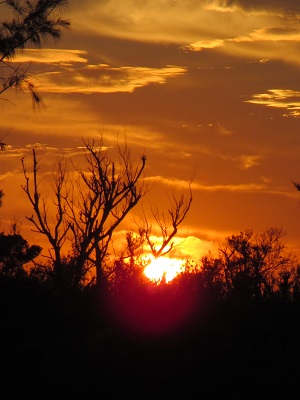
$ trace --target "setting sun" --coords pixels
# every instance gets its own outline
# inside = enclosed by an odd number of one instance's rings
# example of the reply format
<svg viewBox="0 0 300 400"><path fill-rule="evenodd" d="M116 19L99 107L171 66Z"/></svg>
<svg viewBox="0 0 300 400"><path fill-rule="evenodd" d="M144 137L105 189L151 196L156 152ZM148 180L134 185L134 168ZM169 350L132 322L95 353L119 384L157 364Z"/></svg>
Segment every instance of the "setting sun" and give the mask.
<svg viewBox="0 0 300 400"><path fill-rule="evenodd" d="M179 259L173 259L165 257L160 257L152 260L145 268L144 273L146 277L153 281L160 282L164 277L167 283L176 277L179 273L183 271L184 267L183 265L183 261Z"/></svg>

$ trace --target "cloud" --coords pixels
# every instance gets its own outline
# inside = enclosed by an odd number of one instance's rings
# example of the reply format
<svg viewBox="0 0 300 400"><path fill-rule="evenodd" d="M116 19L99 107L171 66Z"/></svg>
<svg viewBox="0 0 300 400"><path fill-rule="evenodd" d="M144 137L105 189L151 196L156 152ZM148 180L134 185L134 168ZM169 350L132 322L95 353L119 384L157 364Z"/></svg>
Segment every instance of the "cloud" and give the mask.
<svg viewBox="0 0 300 400"><path fill-rule="evenodd" d="M259 165L262 157L258 155L242 155L239 157L241 164L241 168L244 169L248 169L254 166Z"/></svg>
<svg viewBox="0 0 300 400"><path fill-rule="evenodd" d="M206 255L210 252L215 255L217 255L217 243L213 240L216 236L214 234L213 239L205 240L207 239L201 239L192 235L182 236L183 231L180 235L180 233L173 238L172 242L174 242L174 247L169 255L169 256L178 258L179 259L192 260L199 261L202 256ZM114 232L113 239L113 247L116 254L120 254L126 247L126 235L129 230L120 230ZM152 239L158 246L162 243L163 239L162 237L152 235ZM144 248L144 255L150 255L150 251L149 247L145 243ZM138 233L134 235L138 237ZM153 226L154 231L156 226Z"/></svg>
<svg viewBox="0 0 300 400"><path fill-rule="evenodd" d="M254 183L246 184L243 183L239 184L233 184L211 185L207 185L195 182L191 184L192 191L196 190L207 191L211 192L214 191L237 191L241 192L248 191L254 192L265 190L266 186L262 184L258 184ZM171 186L177 189L188 188L188 182L183 180L172 179L161 176L154 176L145 178L145 180L158 182L166 186Z"/></svg>
<svg viewBox="0 0 300 400"><path fill-rule="evenodd" d="M183 50L200 51L204 49L211 49L223 46L225 42L223 39L214 39L212 40L201 40L196 42L182 47Z"/></svg>
<svg viewBox="0 0 300 400"><path fill-rule="evenodd" d="M176 258L181 258L189 260L200 261L201 257L209 254L210 253L217 257L218 252L217 249L217 245L216 241L204 240L194 236L189 236L185 237L175 237L175 246L177 245L179 247L175 247L172 255L178 257Z"/></svg>
<svg viewBox="0 0 300 400"><path fill-rule="evenodd" d="M0 174L0 181L7 180L7 179L9 180L14 179L15 173L16 172L10 171L5 173Z"/></svg>
<svg viewBox="0 0 300 400"><path fill-rule="evenodd" d="M37 143L31 143L27 144L23 147L8 146L10 148L2 152L1 157L5 160L12 157L16 157L23 158L25 154L31 153L34 148L39 154L47 154L47 156L59 157L61 156L69 158L80 155L81 156L83 155L86 149L86 146L66 147L59 148L57 147L51 146L45 143L35 142ZM103 146L100 150L107 150L112 147ZM95 146L94 149L99 151L99 147Z"/></svg>
<svg viewBox="0 0 300 400"><path fill-rule="evenodd" d="M33 150L31 149L40 150L57 151L58 149L57 147L53 147L46 145L48 144L42 143L36 142L38 143L28 144L26 145L26 149Z"/></svg>
<svg viewBox="0 0 300 400"><path fill-rule="evenodd" d="M139 67L127 67L129 66L114 67L104 64L99 65L88 65L82 68L67 68L61 71L47 72L34 75L34 77L37 81L37 87L40 92L57 93L104 93L127 92L132 92L136 89L151 84L162 84L166 83L167 79L186 73L186 68L177 66L169 65L163 68Z"/></svg>
<svg viewBox="0 0 300 400"><path fill-rule="evenodd" d="M95 33L102 36L126 39L142 42L161 43L173 43L184 46L189 45L195 48L211 48L222 44L222 39L234 36L240 29L245 30L239 16L234 15L229 8L208 8L212 4L211 0L167 0L143 1L131 0L112 0L103 2L93 1L89 2L88 13L84 6L85 20L82 19L82 5L73 7L71 17L77 30L87 33ZM229 19L227 14L232 14Z"/></svg>
<svg viewBox="0 0 300 400"><path fill-rule="evenodd" d="M49 64L50 63L55 63L59 64L68 65L75 63L87 63L88 59L84 57L87 53L86 51L80 50L54 49L46 48L44 49L26 49L18 52L16 56L12 61L18 63L26 62L43 63Z"/></svg>
<svg viewBox="0 0 300 400"><path fill-rule="evenodd" d="M231 135L233 132L230 130L224 127L222 124L218 123L217 124L217 130L220 135L224 136Z"/></svg>
<svg viewBox="0 0 300 400"><path fill-rule="evenodd" d="M183 188L187 189L189 186L189 182L182 180L166 178L162 176L150 176L152 177L147 177L146 176L145 181L151 181L158 182L164 185L172 187L178 189L183 189Z"/></svg>
<svg viewBox="0 0 300 400"><path fill-rule="evenodd" d="M263 183L253 183L221 184L214 184L210 185L194 181L192 182L191 187L192 192L201 191L211 193L215 192L240 193L258 193L291 198L297 198L298 194L293 192L281 190L283 189L274 187L270 181L266 179L262 179ZM163 176L153 176L145 178L146 181L150 181L155 182L164 186L165 187L169 186L176 190L180 190L187 189L189 184L187 181L175 179L167 178ZM243 166L245 169L246 161L248 161L247 168L253 167L255 162L259 162L255 158L251 159L248 155L248 159L245 158Z"/></svg>
<svg viewBox="0 0 300 400"><path fill-rule="evenodd" d="M267 27L255 30L247 35L234 38L228 40L234 42L248 42L269 41L274 42L283 41L300 42L300 29L295 27L280 27Z"/></svg>
<svg viewBox="0 0 300 400"><path fill-rule="evenodd" d="M291 12L296 14L296 13L300 12L300 6L298 0L283 0L285 1L279 0L216 0L212 2L211 7L214 7L218 9L228 9L226 8L232 9L237 8L242 9L246 11L272 11L284 13Z"/></svg>
<svg viewBox="0 0 300 400"><path fill-rule="evenodd" d="M288 117L300 117L300 91L296 91L287 89L269 89L266 93L256 94L253 95L251 100L247 100L244 102L270 107L283 109L287 112L283 112L283 116Z"/></svg>
<svg viewBox="0 0 300 400"><path fill-rule="evenodd" d="M238 35L235 37L223 39L201 40L181 47L183 50L190 51L200 51L206 49L222 48L227 47L230 49L230 43L249 44L254 44L260 42L268 42L269 47L273 43L288 42L292 45L294 45L300 42L300 29L297 27L286 26L288 27L276 26L271 27L264 27L251 31L245 35ZM267 53L269 57L273 56L278 57L278 53L270 48L269 48ZM269 60L262 57L261 62L266 62ZM257 49L257 54L262 53L262 50ZM288 58L292 58L291 54Z"/></svg>

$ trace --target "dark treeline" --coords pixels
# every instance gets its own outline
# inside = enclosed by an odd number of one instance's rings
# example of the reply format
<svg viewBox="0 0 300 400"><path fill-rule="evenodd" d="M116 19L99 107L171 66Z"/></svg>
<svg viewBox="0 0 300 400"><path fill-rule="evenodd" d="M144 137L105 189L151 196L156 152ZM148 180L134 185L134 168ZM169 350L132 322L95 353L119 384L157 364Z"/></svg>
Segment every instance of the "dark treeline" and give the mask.
<svg viewBox="0 0 300 400"><path fill-rule="evenodd" d="M51 399L59 393L62 398L114 398L119 395L137 398L164 397L178 395L188 398L213 398L214 396L249 399L275 395L289 396L297 387L300 355L299 345L300 323L300 280L296 260L286 250L282 240L284 235L281 229L271 228L261 234L245 231L227 238L220 248L218 258L209 254L198 261L186 262L186 270L170 282L152 283L143 275L143 262L129 263L123 258L114 258L112 272L102 282L101 291L95 282L75 288L71 280L64 279L64 290L57 290L49 269L47 274L41 267L27 268L41 250L38 246L30 246L19 233L1 234L0 241L1 395L2 399L28 398ZM72 259L65 259L65 268L72 270Z"/></svg>

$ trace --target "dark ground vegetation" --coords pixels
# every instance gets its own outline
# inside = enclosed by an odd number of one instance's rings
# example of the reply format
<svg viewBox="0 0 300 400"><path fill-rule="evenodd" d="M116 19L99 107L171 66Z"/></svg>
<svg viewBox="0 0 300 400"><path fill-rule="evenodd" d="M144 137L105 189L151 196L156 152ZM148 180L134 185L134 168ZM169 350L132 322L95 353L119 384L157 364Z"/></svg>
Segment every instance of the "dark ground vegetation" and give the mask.
<svg viewBox="0 0 300 400"><path fill-rule="evenodd" d="M31 276L2 276L0 282L0 352L1 399L51 399L55 398L76 399L91 399L129 397L133 399L156 398L171 398L175 395L187 399L218 398L255 399L277 397L289 398L298 388L300 360L300 304L294 280L268 294L264 293L258 297L245 295L247 289L227 291L214 281L207 281L202 272L182 274L170 284L153 285L143 279L139 273L134 274L113 286L106 285L100 295L96 286L57 293L52 286Z"/></svg>

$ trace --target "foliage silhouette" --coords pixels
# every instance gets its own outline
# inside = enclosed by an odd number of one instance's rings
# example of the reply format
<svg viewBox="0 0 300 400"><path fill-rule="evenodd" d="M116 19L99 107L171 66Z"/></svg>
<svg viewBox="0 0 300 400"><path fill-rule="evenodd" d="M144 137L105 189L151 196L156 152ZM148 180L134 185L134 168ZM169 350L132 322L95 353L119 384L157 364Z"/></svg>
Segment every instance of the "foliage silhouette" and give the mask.
<svg viewBox="0 0 300 400"><path fill-rule="evenodd" d="M30 246L24 238L19 234L5 235L2 231L0 234L0 279L13 278L19 279L27 275L27 273L24 268L25 264L30 262L39 255L42 250L40 246L34 245Z"/></svg>
<svg viewBox="0 0 300 400"><path fill-rule="evenodd" d="M226 265L220 259L209 254L196 263L188 262L186 271L179 275L169 284L150 284L143 274L143 264L136 264L134 270L127 269L130 264L118 265L125 273L112 275L100 304L94 286L87 286L75 291L68 291L58 294L37 277L28 275L22 282L12 279L9 285L0 284L0 311L4 328L0 333L0 345L2 353L2 398L7 399L17 395L17 387L21 388L23 396L50 398L58 392L65 396L88 398L94 398L109 390L109 397L115 397L121 388L124 395L149 398L155 395L169 396L180 395L190 398L199 395L250 399L260 395L290 396L296 388L300 352L297 344L300 331L300 303L294 288L299 287L299 278L296 265L286 267L271 280L272 290L261 290L260 302L254 301L256 292L250 279L256 281L257 277L250 274L249 284L253 297L243 294L244 285L237 290L234 285L228 285L224 278ZM240 244L253 244L252 237L245 232L225 239L226 248L233 242L236 249L240 249ZM237 268L238 263L234 263L236 275L245 273L243 268ZM174 317L180 315L188 317L174 324ZM264 259L272 266L277 265L272 257ZM267 265L259 270L264 278ZM230 260L243 262L240 255ZM17 375L18 385L12 385ZM278 248L276 239L271 245ZM224 257L224 247L219 255ZM119 264L125 260L116 259ZM276 235L280 242L281 235Z"/></svg>
<svg viewBox="0 0 300 400"><path fill-rule="evenodd" d="M252 230L247 230L237 235L233 235L226 238L226 243L219 250L219 259L221 263L224 283L226 287L226 291L232 296L237 295L240 300L242 296L250 301L258 301L262 299L266 299L278 290L278 274L283 273L287 270L291 270L296 263L296 257L287 251L283 242L285 233L282 229L273 227L265 230L263 233L255 235Z"/></svg>
<svg viewBox="0 0 300 400"><path fill-rule="evenodd" d="M57 10L66 6L69 2L65 0L31 0L27 1L7 0L3 0L0 4L4 4L13 15L10 21L4 20L0 26L0 64L1 78L0 95L12 88L22 91L25 89L29 91L32 97L33 105L37 106L41 105L42 100L29 76L29 72L30 64L24 67L22 64L16 65L13 60L19 50L32 46L39 49L44 41L45 42L49 39L59 40L62 34L60 30L69 28L70 23L66 20L54 15Z"/></svg>

